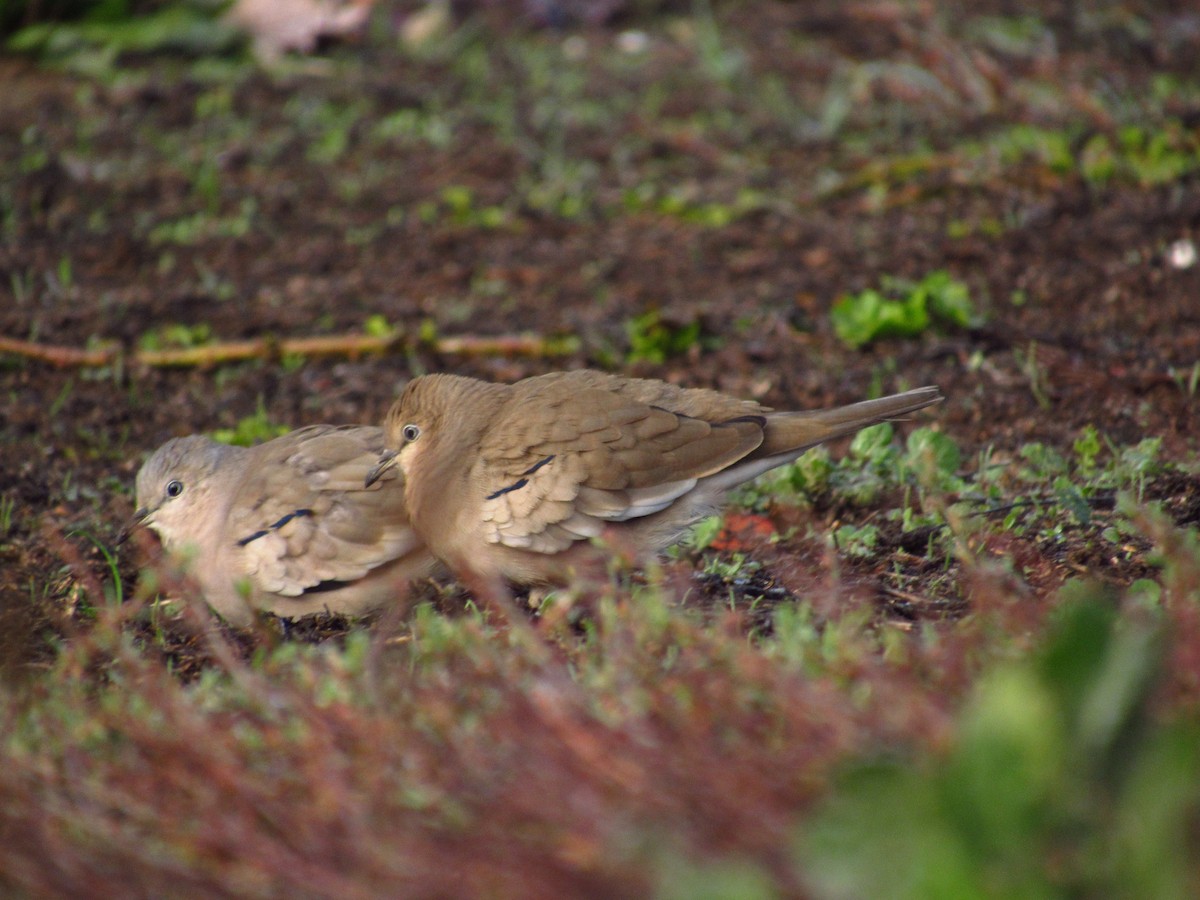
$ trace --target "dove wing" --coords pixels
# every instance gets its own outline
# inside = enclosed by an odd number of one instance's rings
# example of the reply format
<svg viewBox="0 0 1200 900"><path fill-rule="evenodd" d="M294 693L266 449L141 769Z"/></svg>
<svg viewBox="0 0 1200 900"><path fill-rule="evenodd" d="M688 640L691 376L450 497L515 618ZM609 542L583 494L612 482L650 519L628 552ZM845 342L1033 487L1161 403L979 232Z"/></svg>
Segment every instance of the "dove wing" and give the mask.
<svg viewBox="0 0 1200 900"><path fill-rule="evenodd" d="M365 475L375 466L384 447L383 432L379 428L359 426L311 426L263 446L247 460L246 469L230 511L226 533L245 575L262 591L293 597L324 583L353 581L417 548L420 542L409 525L405 510L403 481L399 469L390 471L370 488L364 488Z"/></svg>
<svg viewBox="0 0 1200 900"><path fill-rule="evenodd" d="M655 379L629 378L617 375L587 370L577 370L569 373L557 373L563 380L581 382L619 394L623 397L710 422L721 422L748 415L763 415L772 411L754 401L744 400L707 389L683 387Z"/></svg>
<svg viewBox="0 0 1200 900"><path fill-rule="evenodd" d="M662 511L694 488L698 480L737 461L760 446L765 419L750 415L713 423L645 403L636 398L567 381L535 383L533 395L517 396L499 411L481 444L474 482L481 486L484 535L489 542L542 553L558 553L577 541L597 536L608 522L625 521Z"/></svg>

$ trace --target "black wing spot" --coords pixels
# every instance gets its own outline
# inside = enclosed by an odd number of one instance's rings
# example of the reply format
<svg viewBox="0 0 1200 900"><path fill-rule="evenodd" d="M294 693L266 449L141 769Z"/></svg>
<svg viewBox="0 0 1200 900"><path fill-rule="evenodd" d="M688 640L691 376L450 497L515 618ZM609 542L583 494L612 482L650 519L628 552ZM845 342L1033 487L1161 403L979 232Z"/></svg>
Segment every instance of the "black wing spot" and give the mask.
<svg viewBox="0 0 1200 900"><path fill-rule="evenodd" d="M237 541L237 546L244 546L281 528L293 519L300 517L313 516L313 510L305 508L299 509L287 514L269 526Z"/></svg>
<svg viewBox="0 0 1200 900"><path fill-rule="evenodd" d="M534 464L534 465L521 474L524 476L529 476L533 474L541 468L551 462L555 457L555 455L551 455Z"/></svg>
<svg viewBox="0 0 1200 900"><path fill-rule="evenodd" d="M529 480L527 476L531 476L541 468L555 459L555 455L550 455L536 463L524 472L519 480L508 486L500 489L487 496L485 500L492 500L504 494L521 489L528 484Z"/></svg>
<svg viewBox="0 0 1200 900"><path fill-rule="evenodd" d="M260 530L237 541L237 546L245 546L254 541L270 533L269 530Z"/></svg>
<svg viewBox="0 0 1200 900"><path fill-rule="evenodd" d="M308 517L313 515L312 509L303 508L294 511L284 516L270 526L271 531L281 528L294 518L303 517Z"/></svg>
<svg viewBox="0 0 1200 900"><path fill-rule="evenodd" d="M506 493L520 489L528 484L528 478L522 477L516 482L506 487L502 488L487 496L485 500L492 500Z"/></svg>

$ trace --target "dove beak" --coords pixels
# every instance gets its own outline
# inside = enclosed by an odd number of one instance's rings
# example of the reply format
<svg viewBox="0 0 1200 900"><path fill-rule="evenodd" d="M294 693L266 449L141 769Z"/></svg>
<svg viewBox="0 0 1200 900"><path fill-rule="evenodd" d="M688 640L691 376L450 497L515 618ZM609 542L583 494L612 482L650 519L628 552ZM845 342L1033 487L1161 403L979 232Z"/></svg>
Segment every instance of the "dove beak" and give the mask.
<svg viewBox="0 0 1200 900"><path fill-rule="evenodd" d="M117 546L124 544L131 536L136 529L145 525L147 519L150 515L151 511L144 507L140 507L134 512L133 516L122 528L118 534L115 542Z"/></svg>
<svg viewBox="0 0 1200 900"><path fill-rule="evenodd" d="M382 453L376 466L369 471L364 482L364 488L369 487L381 478L383 474L397 464L396 459L398 451L394 450L387 450Z"/></svg>

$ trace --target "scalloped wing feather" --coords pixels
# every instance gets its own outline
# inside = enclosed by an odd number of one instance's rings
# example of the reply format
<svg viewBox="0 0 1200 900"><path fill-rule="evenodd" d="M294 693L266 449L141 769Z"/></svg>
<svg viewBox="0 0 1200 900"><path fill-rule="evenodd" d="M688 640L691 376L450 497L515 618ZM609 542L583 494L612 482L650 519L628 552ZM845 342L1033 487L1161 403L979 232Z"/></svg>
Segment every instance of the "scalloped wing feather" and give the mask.
<svg viewBox="0 0 1200 900"><path fill-rule="evenodd" d="M739 460L758 447L762 440L763 418L751 414L716 424L646 404L635 397L562 378L536 379L531 391L524 391L497 415L480 450L477 472L485 493L481 511L486 541L541 553L558 553L577 541L597 536L607 522L619 522L660 512L694 489L698 480Z"/></svg>
<svg viewBox="0 0 1200 900"><path fill-rule="evenodd" d="M359 426L314 426L262 446L261 452L249 459L231 509L227 532L236 550L238 568L262 591L293 597L325 582L351 582L415 549L420 544L405 515L402 478L396 469L367 490L362 486L367 472L375 465L384 443L381 429Z"/></svg>

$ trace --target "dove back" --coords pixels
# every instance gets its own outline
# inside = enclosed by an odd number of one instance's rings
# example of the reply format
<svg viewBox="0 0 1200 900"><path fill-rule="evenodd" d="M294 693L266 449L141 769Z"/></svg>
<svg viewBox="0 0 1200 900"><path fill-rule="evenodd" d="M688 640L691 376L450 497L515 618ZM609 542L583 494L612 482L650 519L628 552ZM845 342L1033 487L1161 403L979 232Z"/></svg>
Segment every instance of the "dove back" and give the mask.
<svg viewBox="0 0 1200 900"><path fill-rule="evenodd" d="M414 527L431 551L470 583L493 583L501 577L518 582L561 582L599 556L589 540L597 536L635 546L640 556L662 550L699 518L720 505L728 489L793 459L812 445L854 432L863 426L910 413L942 399L932 386L832 410L776 413L758 404L714 392L584 370L538 376L505 386L456 376L432 375L413 379L389 412L385 427L387 446L371 477L398 465L405 471L407 507Z"/></svg>

